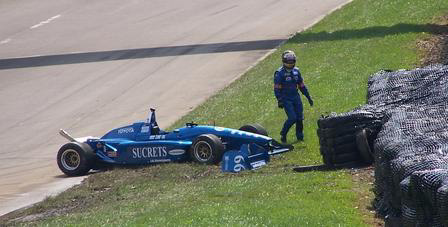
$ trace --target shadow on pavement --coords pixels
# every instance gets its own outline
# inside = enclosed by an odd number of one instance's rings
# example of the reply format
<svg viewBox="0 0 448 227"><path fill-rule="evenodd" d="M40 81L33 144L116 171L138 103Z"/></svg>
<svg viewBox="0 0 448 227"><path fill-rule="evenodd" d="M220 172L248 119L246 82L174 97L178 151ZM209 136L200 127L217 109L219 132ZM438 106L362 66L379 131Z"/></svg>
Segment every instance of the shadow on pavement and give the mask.
<svg viewBox="0 0 448 227"><path fill-rule="evenodd" d="M8 69L32 67L84 63L120 60L136 59L160 57L187 55L192 55L214 53L236 52L258 50L265 50L272 49L280 45L286 39L274 39L272 40L265 40L223 43L198 44L192 45L174 46L130 49L77 53L62 54L16 58L0 59L0 70Z"/></svg>

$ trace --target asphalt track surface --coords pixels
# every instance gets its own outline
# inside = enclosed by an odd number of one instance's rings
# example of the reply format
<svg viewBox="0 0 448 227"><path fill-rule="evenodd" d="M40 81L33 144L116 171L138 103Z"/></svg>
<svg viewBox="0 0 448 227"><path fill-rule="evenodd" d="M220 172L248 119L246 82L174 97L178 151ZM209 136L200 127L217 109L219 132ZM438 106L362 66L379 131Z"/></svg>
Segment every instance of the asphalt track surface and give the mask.
<svg viewBox="0 0 448 227"><path fill-rule="evenodd" d="M17 0L0 0L0 215L41 200L46 196L59 192L80 181L84 178L67 178L58 169L55 158L59 147L67 141L57 134L61 127L76 137L91 135L101 136L111 129L145 119L150 106L157 108L159 126L167 126L237 78L261 58L293 34L309 26L331 11L348 2L348 0L223 0L219 1L199 0L186 1L142 0L123 1L119 0L98 1L80 0L37 1Z"/></svg>

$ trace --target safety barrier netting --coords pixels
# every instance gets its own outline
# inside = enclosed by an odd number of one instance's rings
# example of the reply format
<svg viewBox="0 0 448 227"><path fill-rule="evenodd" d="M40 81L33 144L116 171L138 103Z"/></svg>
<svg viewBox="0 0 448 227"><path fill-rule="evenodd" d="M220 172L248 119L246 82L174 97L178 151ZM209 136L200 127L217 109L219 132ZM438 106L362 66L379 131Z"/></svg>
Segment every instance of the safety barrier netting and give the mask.
<svg viewBox="0 0 448 227"><path fill-rule="evenodd" d="M448 186L448 110L446 105L438 105L434 106L413 106L399 107L388 112L383 119L385 122L374 143L375 169L375 189L377 210L382 214L397 217L401 216L404 223L416 225L440 226L445 219L444 225L448 227L448 207L439 205L439 201L448 205L448 200L444 200L447 191L438 196L438 190L443 186Z"/></svg>
<svg viewBox="0 0 448 227"><path fill-rule="evenodd" d="M413 70L389 71L381 71L369 77L367 104L347 113L339 114L333 114L321 118L318 122L318 131L324 163L331 166L346 166L352 163L375 163L375 203L377 211L386 217L398 217L404 226L448 226L448 65L433 65ZM345 152L353 154L349 158L345 159L339 155ZM342 145L350 144L344 147L335 141L343 141Z"/></svg>

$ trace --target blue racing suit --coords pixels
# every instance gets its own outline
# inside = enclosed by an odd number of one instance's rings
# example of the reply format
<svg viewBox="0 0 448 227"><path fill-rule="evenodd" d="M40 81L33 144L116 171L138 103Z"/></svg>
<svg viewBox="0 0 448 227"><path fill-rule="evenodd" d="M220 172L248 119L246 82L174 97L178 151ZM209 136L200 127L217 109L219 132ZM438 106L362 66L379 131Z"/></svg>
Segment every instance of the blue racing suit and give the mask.
<svg viewBox="0 0 448 227"><path fill-rule="evenodd" d="M289 70L284 67L280 67L274 74L274 89L275 97L277 98L279 107L284 109L287 115L287 119L284 123L283 127L280 133L282 136L286 136L289 130L293 124L296 124L296 136L298 140L303 140L303 106L298 90L299 89L303 95L307 98L311 106L313 105L313 102L307 88L304 83L300 72L298 68L294 67L293 69Z"/></svg>

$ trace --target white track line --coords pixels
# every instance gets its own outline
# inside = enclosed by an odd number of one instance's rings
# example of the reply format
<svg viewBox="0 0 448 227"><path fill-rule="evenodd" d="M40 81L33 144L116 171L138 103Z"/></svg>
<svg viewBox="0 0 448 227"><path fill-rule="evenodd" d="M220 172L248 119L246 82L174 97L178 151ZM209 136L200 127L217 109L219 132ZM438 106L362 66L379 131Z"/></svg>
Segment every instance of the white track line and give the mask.
<svg viewBox="0 0 448 227"><path fill-rule="evenodd" d="M60 17L61 15L59 14L57 15L52 17L48 19L37 24L30 27L30 29L34 29L44 25L51 22L52 21Z"/></svg>
<svg viewBox="0 0 448 227"><path fill-rule="evenodd" d="M0 42L0 46L2 44L5 44L11 41L13 39L8 38L8 39L3 40Z"/></svg>

